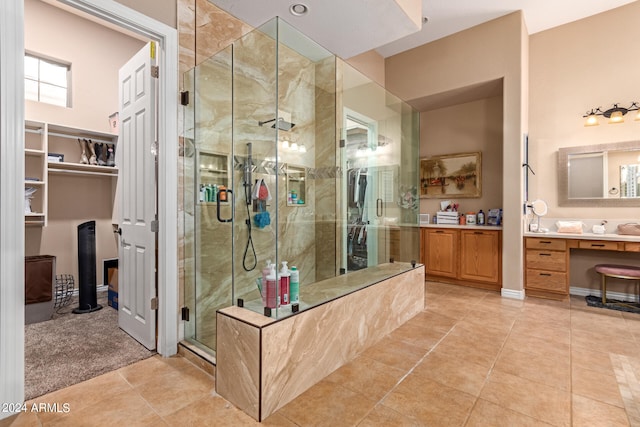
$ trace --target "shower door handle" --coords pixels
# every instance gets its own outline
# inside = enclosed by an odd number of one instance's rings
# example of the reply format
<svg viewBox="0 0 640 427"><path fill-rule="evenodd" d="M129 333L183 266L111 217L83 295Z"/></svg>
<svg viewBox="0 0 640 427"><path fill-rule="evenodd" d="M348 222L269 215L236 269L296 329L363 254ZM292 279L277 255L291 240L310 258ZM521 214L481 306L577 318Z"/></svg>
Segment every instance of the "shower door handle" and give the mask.
<svg viewBox="0 0 640 427"><path fill-rule="evenodd" d="M380 198L379 197L376 201L376 213L377 217L381 217L383 213L383 200Z"/></svg>
<svg viewBox="0 0 640 427"><path fill-rule="evenodd" d="M222 218L221 215L221 194L225 192L225 198L231 205L232 211L233 213L233 190L223 189L218 193L217 202L217 218L219 222L223 222L223 223L232 221L232 216L229 218ZM231 196L228 195L230 194Z"/></svg>

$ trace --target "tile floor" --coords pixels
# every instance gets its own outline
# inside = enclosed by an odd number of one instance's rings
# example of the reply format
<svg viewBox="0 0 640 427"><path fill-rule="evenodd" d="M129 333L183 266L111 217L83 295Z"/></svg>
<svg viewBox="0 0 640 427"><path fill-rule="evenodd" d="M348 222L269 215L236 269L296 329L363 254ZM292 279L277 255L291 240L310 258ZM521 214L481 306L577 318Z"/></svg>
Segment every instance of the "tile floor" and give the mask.
<svg viewBox="0 0 640 427"><path fill-rule="evenodd" d="M262 424L277 426L583 426L640 426L640 315L587 307L582 297L573 297L563 302L532 298L521 301L501 298L498 293L428 282L426 310L268 418ZM258 424L216 394L213 378L181 357L165 359L158 356L41 397L28 404L68 404L69 412L26 412L11 420L0 421L0 425L25 426L241 426Z"/></svg>

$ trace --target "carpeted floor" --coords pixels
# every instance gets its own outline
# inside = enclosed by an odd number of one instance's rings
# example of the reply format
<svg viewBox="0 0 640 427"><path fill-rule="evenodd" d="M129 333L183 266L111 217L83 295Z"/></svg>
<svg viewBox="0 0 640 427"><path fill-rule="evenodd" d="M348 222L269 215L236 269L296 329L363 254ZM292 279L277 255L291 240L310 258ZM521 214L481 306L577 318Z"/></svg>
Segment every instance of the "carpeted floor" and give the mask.
<svg viewBox="0 0 640 427"><path fill-rule="evenodd" d="M25 326L25 396L26 400L75 384L152 356L156 352L148 350L118 327L118 312L107 304L106 292L99 292L98 303L102 305L103 309L90 313L73 315L72 310L77 307L77 299L71 301L70 306L59 308L52 320Z"/></svg>

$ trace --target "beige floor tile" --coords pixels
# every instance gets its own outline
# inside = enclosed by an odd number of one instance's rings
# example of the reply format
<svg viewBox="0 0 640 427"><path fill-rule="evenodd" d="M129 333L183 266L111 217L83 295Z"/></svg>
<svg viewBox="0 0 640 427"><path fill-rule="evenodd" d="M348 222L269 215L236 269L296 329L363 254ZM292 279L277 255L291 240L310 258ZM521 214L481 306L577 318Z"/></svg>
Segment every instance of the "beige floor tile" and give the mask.
<svg viewBox="0 0 640 427"><path fill-rule="evenodd" d="M606 426L610 427L623 426L630 426L629 420L624 409L581 396L574 394L572 398L572 426L577 427Z"/></svg>
<svg viewBox="0 0 640 427"><path fill-rule="evenodd" d="M433 330L412 324L405 323L390 334L392 338L403 341L424 350L428 350L434 347L446 334L446 332L435 330Z"/></svg>
<svg viewBox="0 0 640 427"><path fill-rule="evenodd" d="M37 403L57 404L61 406L68 404L72 412L77 412L87 407L93 407L99 403L104 401L108 401L133 389L119 374L117 370L71 386L37 398L31 401ZM43 423L48 423L64 415L57 412L42 412L37 415Z"/></svg>
<svg viewBox="0 0 640 427"><path fill-rule="evenodd" d="M21 412L16 415L0 420L0 427L40 427L41 423L36 412L32 412L29 408L26 412Z"/></svg>
<svg viewBox="0 0 640 427"><path fill-rule="evenodd" d="M300 426L312 425L317 426L336 426L340 425L349 426L357 425L375 406L376 402L330 381L322 380L275 413L280 415Z"/></svg>
<svg viewBox="0 0 640 427"><path fill-rule="evenodd" d="M485 427L489 426L496 427L540 427L551 426L549 424L520 413L503 407L479 398L472 410L465 427Z"/></svg>
<svg viewBox="0 0 640 427"><path fill-rule="evenodd" d="M260 425L262 426L277 427L297 427L297 424L294 423L278 413L274 413L265 420L262 421Z"/></svg>
<svg viewBox="0 0 640 427"><path fill-rule="evenodd" d="M489 371L489 367L484 366L442 355L436 352L432 352L418 365L410 375L415 375L430 379L452 388L459 390L474 396L478 396L488 376Z"/></svg>
<svg viewBox="0 0 640 427"><path fill-rule="evenodd" d="M623 408L624 406L622 398L620 394L618 383L614 373L607 374L574 366L572 369L572 388L573 394L585 397L619 407Z"/></svg>
<svg viewBox="0 0 640 427"><path fill-rule="evenodd" d="M525 334L531 336L541 338L547 341L552 341L559 344L566 345L570 345L571 341L571 329L567 326L559 326L554 322L543 317L532 318L520 317L516 320L510 334L517 335Z"/></svg>
<svg viewBox="0 0 640 427"><path fill-rule="evenodd" d="M584 347L573 346L571 349L571 362L573 367L579 367L584 369L588 369L606 374L613 375L613 369L609 353L605 352L592 350Z"/></svg>
<svg viewBox="0 0 640 427"><path fill-rule="evenodd" d="M164 416L164 420L171 426L221 426L225 425L230 426L256 426L261 424L219 396L208 395L191 403L176 411Z"/></svg>
<svg viewBox="0 0 640 427"><path fill-rule="evenodd" d="M90 426L94 427L105 426L116 426L120 425L133 426L146 426L161 422L161 419L145 401L139 394L132 390L129 390L118 395L83 408L79 410L74 410L72 406L70 413L56 418L49 423L43 423L43 426L49 426L53 427L62 426Z"/></svg>
<svg viewBox="0 0 640 427"><path fill-rule="evenodd" d="M382 405L377 405L358 425L358 427L374 427L385 426L408 427L418 427L423 425L416 420L399 413Z"/></svg>
<svg viewBox="0 0 640 427"><path fill-rule="evenodd" d="M549 386L569 390L571 386L571 364L568 357L562 358L558 357L527 353L515 350L511 348L505 348L499 356L494 369L500 371L537 382Z"/></svg>
<svg viewBox="0 0 640 427"><path fill-rule="evenodd" d="M519 313L524 306L524 301L510 298L505 298L501 296L499 292L488 292L483 298L480 305L486 307L491 308L495 306L503 308L507 308L516 309Z"/></svg>
<svg viewBox="0 0 640 427"><path fill-rule="evenodd" d="M569 426L571 405L570 392L548 386L509 374L494 370L492 371L488 380L480 395L480 398L506 408L556 426Z"/></svg>
<svg viewBox="0 0 640 427"><path fill-rule="evenodd" d="M373 346L364 351L362 355L392 367L407 371L414 367L420 359L424 357L428 350L418 347L404 341L387 336Z"/></svg>
<svg viewBox="0 0 640 427"><path fill-rule="evenodd" d="M394 368L377 361L364 356L360 356L335 371L326 378L326 380L337 384L377 402L381 399L394 388L407 371Z"/></svg>
<svg viewBox="0 0 640 427"><path fill-rule="evenodd" d="M518 334L511 334L505 342L504 349L515 350L543 356L550 356L556 358L564 358L569 359L571 347L569 344L563 344L547 339L543 337L528 335L524 333Z"/></svg>
<svg viewBox="0 0 640 427"><path fill-rule="evenodd" d="M175 369L166 363L160 355L155 355L155 356L120 369L118 371L125 380L134 387L141 385L157 377L174 371Z"/></svg>
<svg viewBox="0 0 640 427"><path fill-rule="evenodd" d="M584 330L572 330L572 334L571 339L572 347L577 347L590 349L599 351L625 355L633 357L640 354L640 348L632 337L621 335L611 335L607 334L595 335L588 331Z"/></svg>
<svg viewBox="0 0 640 427"><path fill-rule="evenodd" d="M437 313L426 311L422 311L415 316L407 322L414 325L445 332L449 331L456 323L458 321L456 319Z"/></svg>
<svg viewBox="0 0 640 427"><path fill-rule="evenodd" d="M494 364L501 349L501 343L489 342L483 339L481 334L476 334L461 328L453 330L433 351L434 353L446 356L466 362L473 363L489 368Z"/></svg>
<svg viewBox="0 0 640 427"><path fill-rule="evenodd" d="M441 384L418 375L410 375L395 389L385 398L382 404L406 416L416 419L421 425L450 427L463 425L476 399L474 396Z"/></svg>
<svg viewBox="0 0 640 427"><path fill-rule="evenodd" d="M183 372L176 370L148 381L137 387L135 389L151 406L160 416L164 416L174 412L193 402L214 392L214 385L212 379L207 380L208 375L201 371L203 376L196 378L190 378Z"/></svg>

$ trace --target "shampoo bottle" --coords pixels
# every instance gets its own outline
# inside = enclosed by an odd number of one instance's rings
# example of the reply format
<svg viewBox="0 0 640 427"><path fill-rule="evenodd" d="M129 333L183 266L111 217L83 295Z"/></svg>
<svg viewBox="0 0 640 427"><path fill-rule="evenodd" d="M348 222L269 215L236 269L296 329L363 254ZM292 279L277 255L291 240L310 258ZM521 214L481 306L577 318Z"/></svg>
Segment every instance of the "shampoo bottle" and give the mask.
<svg viewBox="0 0 640 427"><path fill-rule="evenodd" d="M290 279L290 299L291 303L299 303L299 272L296 266L292 266L290 273L291 274Z"/></svg>
<svg viewBox="0 0 640 427"><path fill-rule="evenodd" d="M278 306L277 291L277 284L276 277L275 264L270 264L269 274L267 275L266 282L266 306L269 308L275 308Z"/></svg>
<svg viewBox="0 0 640 427"><path fill-rule="evenodd" d="M477 215L477 224L480 225L484 225L485 223L485 215L481 208Z"/></svg>
<svg viewBox="0 0 640 427"><path fill-rule="evenodd" d="M287 266L287 262L283 260L282 267L280 273L280 301L281 305L287 305L291 302L289 300L290 288L290 274Z"/></svg>

